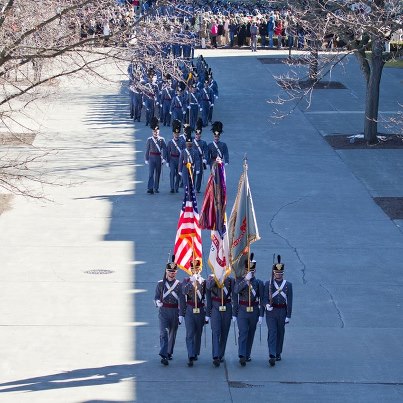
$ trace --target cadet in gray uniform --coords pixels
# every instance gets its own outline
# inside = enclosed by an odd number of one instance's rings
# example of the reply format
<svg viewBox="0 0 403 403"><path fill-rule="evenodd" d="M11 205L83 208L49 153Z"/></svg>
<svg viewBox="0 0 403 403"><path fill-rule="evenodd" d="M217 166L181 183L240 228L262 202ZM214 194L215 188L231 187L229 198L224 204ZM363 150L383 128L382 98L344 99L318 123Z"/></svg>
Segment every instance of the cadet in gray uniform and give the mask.
<svg viewBox="0 0 403 403"><path fill-rule="evenodd" d="M154 193L159 193L159 183L161 172L162 166L166 160L166 144L164 138L159 136L159 122L156 117L152 117L151 121L150 126L152 130L152 136L147 139L145 155L145 163L149 165L149 171L148 188L147 193L153 194Z"/></svg>
<svg viewBox="0 0 403 403"><path fill-rule="evenodd" d="M245 274L242 278L238 278L235 283L234 291L238 296L234 309L236 305L235 317L237 318L239 332L238 345L238 353L241 366L245 366L247 362L251 360L251 352L257 324L261 325L263 320L264 312L263 298L264 288L263 282L255 278L256 263L253 259L253 254L251 254L251 259L248 272L248 259L245 259Z"/></svg>
<svg viewBox="0 0 403 403"><path fill-rule="evenodd" d="M188 366L192 368L194 361L198 360L198 354L200 356L201 338L206 318L205 311L205 302L206 282L199 273L201 270L201 262L197 259L194 264L191 262L191 268L192 276L184 279L182 283L182 291L186 301L186 307L181 312L185 318L186 334L186 343L188 355Z"/></svg>
<svg viewBox="0 0 403 403"><path fill-rule="evenodd" d="M179 312L183 307L185 303L181 283L176 279L177 267L176 263L174 263L174 256L172 256L172 262L167 264L163 279L158 282L155 291L155 303L159 310L160 342L160 350L161 362L164 366L169 364L168 360L172 360L178 326L183 320L183 316L179 316Z"/></svg>
<svg viewBox="0 0 403 403"><path fill-rule="evenodd" d="M208 148L207 162L210 166L210 170L211 169L218 156L226 165L229 163L229 158L228 149L226 143L220 141L220 136L223 131L223 124L219 121L217 121L212 124L212 129L214 138L213 142L209 143Z"/></svg>
<svg viewBox="0 0 403 403"><path fill-rule="evenodd" d="M212 347L213 365L218 368L223 360L232 318L232 300L235 299L234 294L234 286L235 282L233 278L227 277L224 281L222 289L218 286L215 280L214 275L210 275L206 282L206 293L207 309L206 314L210 319L212 334Z"/></svg>
<svg viewBox="0 0 403 403"><path fill-rule="evenodd" d="M280 361L282 351L285 332L285 326L290 320L292 312L292 304L293 296L292 283L283 279L284 265L281 261L280 255L277 256L278 263L273 265L271 280L265 283L264 292L264 302L266 310L266 321L268 329L268 336L269 362L270 366L274 366L276 361Z"/></svg>
<svg viewBox="0 0 403 403"><path fill-rule="evenodd" d="M168 142L167 149L167 159L170 169L170 185L171 189L170 192L173 193L178 192L180 179L179 170L179 159L181 151L185 148L185 141L181 138L179 136L181 129L181 124L179 120L175 120L172 122L173 138Z"/></svg>
<svg viewBox="0 0 403 403"><path fill-rule="evenodd" d="M183 186L186 192L186 187L188 184L190 176L189 170L186 164L190 163L190 168L192 179L194 184L195 179L195 175L200 174L201 168L201 162L199 157L198 152L193 146L193 140L191 134L191 130L190 126L185 127L186 139L186 148L182 150L179 159L179 174L182 178L183 182Z"/></svg>
<svg viewBox="0 0 403 403"><path fill-rule="evenodd" d="M207 143L201 139L202 131L203 126L201 118L199 118L196 124L195 136L194 143L194 147L198 151L199 161L201 169L200 168L199 174L196 174L195 186L197 193L200 193L203 175L207 165L207 161L208 151Z"/></svg>

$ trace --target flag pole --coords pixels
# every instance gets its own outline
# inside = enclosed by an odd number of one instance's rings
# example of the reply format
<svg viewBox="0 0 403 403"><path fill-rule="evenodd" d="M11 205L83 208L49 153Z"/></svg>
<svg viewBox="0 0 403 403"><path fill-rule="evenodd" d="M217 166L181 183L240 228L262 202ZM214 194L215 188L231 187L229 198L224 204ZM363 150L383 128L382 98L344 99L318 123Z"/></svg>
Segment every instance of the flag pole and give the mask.
<svg viewBox="0 0 403 403"><path fill-rule="evenodd" d="M248 189L247 162L247 157L245 152L243 168L244 168L244 186L246 187L244 193L246 197L245 196L246 224L247 222L246 229L247 253L247 271L249 274L250 270L250 259L249 236L248 231L249 219L248 215L249 211L247 201L248 203L248 195L247 193ZM251 306L251 285L249 281L248 290L248 306L250 312Z"/></svg>
<svg viewBox="0 0 403 403"><path fill-rule="evenodd" d="M197 281L196 279L193 285L194 287L195 311L198 307L197 298ZM195 257L194 250L194 236L192 236L192 260L193 268L194 268L196 273Z"/></svg>

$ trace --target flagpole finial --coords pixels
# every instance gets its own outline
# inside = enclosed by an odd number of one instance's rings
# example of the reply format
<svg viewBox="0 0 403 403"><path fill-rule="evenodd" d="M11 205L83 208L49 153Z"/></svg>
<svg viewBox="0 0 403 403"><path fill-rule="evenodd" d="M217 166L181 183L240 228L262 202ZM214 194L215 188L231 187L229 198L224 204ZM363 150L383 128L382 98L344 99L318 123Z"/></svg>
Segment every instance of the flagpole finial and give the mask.
<svg viewBox="0 0 403 403"><path fill-rule="evenodd" d="M243 160L244 171L245 169L246 171L248 166L247 161L247 155L245 152Z"/></svg>

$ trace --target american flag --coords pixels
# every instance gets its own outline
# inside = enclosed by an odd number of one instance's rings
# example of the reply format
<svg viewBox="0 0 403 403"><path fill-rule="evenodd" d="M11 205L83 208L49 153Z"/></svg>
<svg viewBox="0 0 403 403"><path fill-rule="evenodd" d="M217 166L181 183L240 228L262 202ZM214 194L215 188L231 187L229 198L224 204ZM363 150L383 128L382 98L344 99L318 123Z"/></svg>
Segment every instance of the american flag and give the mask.
<svg viewBox="0 0 403 403"><path fill-rule="evenodd" d="M178 223L174 249L175 261L180 268L191 275L190 264L194 259L198 259L202 260L202 249L201 230L199 224L199 216L196 198L191 178L188 183L188 184L185 188L185 196L183 201Z"/></svg>

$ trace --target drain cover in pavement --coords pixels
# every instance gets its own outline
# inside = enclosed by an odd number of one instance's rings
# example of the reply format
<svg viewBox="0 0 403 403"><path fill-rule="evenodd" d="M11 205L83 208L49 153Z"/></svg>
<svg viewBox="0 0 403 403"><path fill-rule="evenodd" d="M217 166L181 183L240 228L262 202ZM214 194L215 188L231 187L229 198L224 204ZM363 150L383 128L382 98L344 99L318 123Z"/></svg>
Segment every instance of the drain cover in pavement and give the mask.
<svg viewBox="0 0 403 403"><path fill-rule="evenodd" d="M394 220L398 220L403 219L403 197L375 197L374 200L383 210L389 217L390 219Z"/></svg>
<svg viewBox="0 0 403 403"><path fill-rule="evenodd" d="M249 388L260 387L264 385L254 385L243 382L237 381L229 381L229 386L233 388Z"/></svg>

